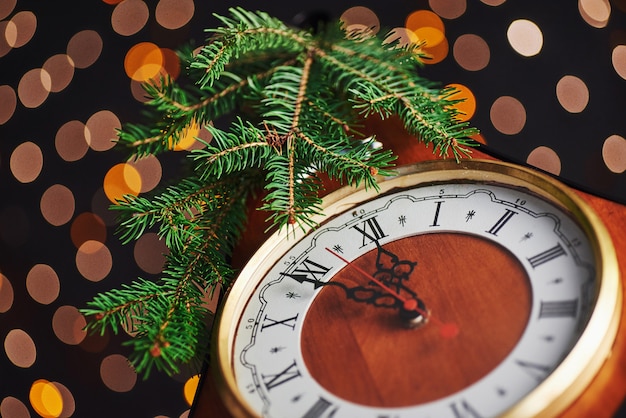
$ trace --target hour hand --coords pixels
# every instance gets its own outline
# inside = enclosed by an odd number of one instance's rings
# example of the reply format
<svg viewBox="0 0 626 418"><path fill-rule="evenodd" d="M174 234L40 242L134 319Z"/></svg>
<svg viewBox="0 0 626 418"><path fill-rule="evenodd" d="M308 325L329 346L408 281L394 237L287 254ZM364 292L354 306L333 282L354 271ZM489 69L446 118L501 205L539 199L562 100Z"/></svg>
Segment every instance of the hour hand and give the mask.
<svg viewBox="0 0 626 418"><path fill-rule="evenodd" d="M347 299L359 302L370 304L379 307L384 307L395 308L400 306L397 300L386 292L366 286L358 286L350 287L341 282L335 281L331 281L325 282L315 278L311 278L309 275L302 273L295 272L293 273L280 273L281 275L290 277L291 278L302 284L306 282L313 284L314 290L324 286L332 286L341 288L345 293Z"/></svg>

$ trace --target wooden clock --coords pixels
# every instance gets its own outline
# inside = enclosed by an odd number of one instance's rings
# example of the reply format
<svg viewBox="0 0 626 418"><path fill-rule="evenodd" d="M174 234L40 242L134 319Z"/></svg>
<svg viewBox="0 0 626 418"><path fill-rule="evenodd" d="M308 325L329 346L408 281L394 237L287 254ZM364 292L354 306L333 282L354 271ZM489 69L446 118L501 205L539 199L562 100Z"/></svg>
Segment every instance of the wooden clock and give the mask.
<svg viewBox="0 0 626 418"><path fill-rule="evenodd" d="M395 177L381 180L381 193L343 188L328 196L320 227L308 233L262 237L266 241L251 258L226 297L215 326L213 373L205 373L192 411L194 416L349 417L407 417L424 416L475 417L498 416L611 416L626 395L626 356L620 271L624 272L624 241L617 232L626 225L625 207L577 192L534 170L478 157L458 164L453 161L424 161L433 158L394 124L386 123L375 131L385 132L383 140L400 156L400 162L422 161L403 166Z"/></svg>

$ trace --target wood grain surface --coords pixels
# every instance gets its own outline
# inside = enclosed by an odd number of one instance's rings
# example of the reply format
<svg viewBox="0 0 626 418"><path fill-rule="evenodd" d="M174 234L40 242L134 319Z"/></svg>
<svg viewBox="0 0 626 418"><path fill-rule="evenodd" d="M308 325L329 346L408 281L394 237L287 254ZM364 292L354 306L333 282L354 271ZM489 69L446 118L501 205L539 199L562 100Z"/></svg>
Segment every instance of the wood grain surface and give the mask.
<svg viewBox="0 0 626 418"><path fill-rule="evenodd" d="M521 337L530 316L531 299L529 279L519 261L505 249L485 239L464 234L440 233L419 235L398 240L385 245L385 250L393 252L401 260L419 260L417 270L404 285L416 293L434 317L429 323L419 328L407 329L396 310L347 300L345 292L337 287L326 287L316 297L306 316L302 332L303 357L308 370L318 383L341 398L364 405L387 407L407 406L433 401L467 387L493 370L510 352ZM368 280L353 267L366 272L375 272L377 250L372 250L338 272L332 279L352 287L368 285ZM443 324L455 324L460 331L453 339L441 333ZM458 275L469 270L472 274Z"/></svg>
<svg viewBox="0 0 626 418"><path fill-rule="evenodd" d="M621 405L626 399L626 310L623 309L617 335L612 351L600 371L582 395L562 414L561 418L592 417L597 418L616 417ZM398 157L397 164L399 165L438 158L429 149L420 144L405 132L400 124L395 120L382 121L378 119L370 119L367 124L368 130L376 135L386 148L392 149ZM626 206L580 191L577 191L602 219L610 234L617 253L624 297L626 301ZM230 416L220 399L216 389L211 371L207 369L203 374L190 416L196 418L214 417L218 418ZM263 232L267 226L262 221L267 215L251 211L250 222L243 241L235 252L235 266L242 266L268 235ZM468 371L469 380L479 377L483 370ZM473 154L473 158L494 158L477 150ZM330 191L338 187L337 183L328 182L326 190ZM404 403L401 395L391 403ZM456 380L468 379L455 377ZM435 392L427 396L436 396Z"/></svg>

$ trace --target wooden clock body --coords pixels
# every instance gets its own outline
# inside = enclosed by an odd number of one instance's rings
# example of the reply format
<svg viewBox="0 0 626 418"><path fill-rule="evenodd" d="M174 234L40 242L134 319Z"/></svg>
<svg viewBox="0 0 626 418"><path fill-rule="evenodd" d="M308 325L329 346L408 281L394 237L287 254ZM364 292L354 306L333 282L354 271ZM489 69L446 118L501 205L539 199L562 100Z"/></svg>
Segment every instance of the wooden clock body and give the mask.
<svg viewBox="0 0 626 418"><path fill-rule="evenodd" d="M618 333L610 355L592 382L577 400L561 416L566 418L583 416L612 417L626 397L626 319L623 311ZM368 125L386 147L392 149L399 158L398 165L414 162L435 159L431 149L427 149L405 133L401 126L395 121L386 121L372 120ZM609 231L617 253L622 282L626 276L626 237L623 233L626 229L626 207L579 191L581 196L598 214ZM217 392L211 372L207 370L204 374L192 410L192 417L230 417ZM242 265L267 237L264 233L263 215L252 212L250 226L247 232L245 241L236 252L238 263ZM481 240L469 240L463 243L465 251L481 252ZM476 150L474 158L492 158ZM327 191L339 187L329 181ZM622 292L626 286L622 285ZM314 333L314 330L306 332Z"/></svg>

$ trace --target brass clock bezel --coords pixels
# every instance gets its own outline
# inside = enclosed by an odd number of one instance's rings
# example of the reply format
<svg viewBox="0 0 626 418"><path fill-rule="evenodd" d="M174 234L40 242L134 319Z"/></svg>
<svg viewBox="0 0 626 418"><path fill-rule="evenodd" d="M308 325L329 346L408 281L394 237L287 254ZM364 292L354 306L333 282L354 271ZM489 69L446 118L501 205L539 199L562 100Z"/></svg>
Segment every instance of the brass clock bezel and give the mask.
<svg viewBox="0 0 626 418"><path fill-rule="evenodd" d="M445 160L426 161L398 168L395 176L380 178L378 182L380 190L344 187L326 196L323 203L324 215L313 218L316 223L321 223L362 203L398 189L455 181L500 184L507 187L524 189L566 210L579 224L589 239L593 249L597 267L597 296L592 314L579 339L565 358L549 376L519 402L503 413L500 417L543 417L554 416L564 411L584 390L598 372L609 354L617 333L622 306L622 294L617 257L609 233L598 216L578 194L557 180L536 170L500 161L472 159L460 162ZM292 233L276 232L262 245L245 266L228 292L216 320L212 347L213 369L216 379L218 392L227 407L234 416L251 417L259 416L247 405L238 388L232 367L233 362L232 349L234 333L249 297L264 276L280 258L286 252L308 233L297 229Z"/></svg>

